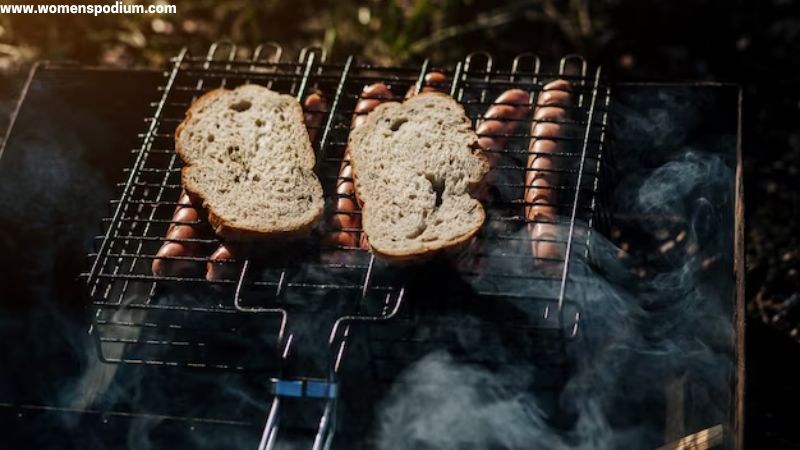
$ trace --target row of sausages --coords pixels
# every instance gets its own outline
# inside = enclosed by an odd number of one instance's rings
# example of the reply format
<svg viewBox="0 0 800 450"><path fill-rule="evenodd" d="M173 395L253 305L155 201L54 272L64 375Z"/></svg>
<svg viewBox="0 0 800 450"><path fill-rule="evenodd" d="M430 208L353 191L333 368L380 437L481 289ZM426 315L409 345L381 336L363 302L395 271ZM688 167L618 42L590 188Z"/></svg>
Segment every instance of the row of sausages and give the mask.
<svg viewBox="0 0 800 450"><path fill-rule="evenodd" d="M564 80L557 80L545 86L534 108L528 159L525 171L524 216L529 228L532 256L541 261L564 259L564 247L557 221L558 211L557 200L558 173L554 170L558 165L557 159L572 103L569 83ZM201 249L196 241L211 234L202 217L198 201L183 191L166 234L165 242L158 251L152 263L152 272L157 276L178 275L194 268ZM495 164L508 139L527 118L531 112L530 93L519 89L511 89L501 94L488 109L476 129L479 139L478 143L485 153L491 165ZM368 248L367 238L361 231L360 209L356 197L349 149L345 149L337 180L334 212L328 224L333 231L324 237L327 244L352 248ZM211 254L206 263L206 278L211 281L223 279L231 274L234 259L247 251L241 244L223 243ZM363 91L355 107L350 127L355 128L364 124L367 115L380 104L395 99L389 87L381 82L367 86ZM318 93L311 93L304 101L305 120L312 142L316 142L328 106L325 98ZM426 74L424 92L436 91L448 81L439 71ZM415 93L413 89L408 90L406 99Z"/></svg>

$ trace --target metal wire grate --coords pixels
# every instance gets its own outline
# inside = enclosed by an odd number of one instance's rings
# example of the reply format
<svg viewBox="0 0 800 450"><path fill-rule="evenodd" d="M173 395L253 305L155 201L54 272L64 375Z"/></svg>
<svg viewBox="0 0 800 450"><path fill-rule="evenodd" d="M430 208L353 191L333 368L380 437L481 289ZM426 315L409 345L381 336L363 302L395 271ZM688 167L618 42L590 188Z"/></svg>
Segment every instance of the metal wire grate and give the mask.
<svg viewBox="0 0 800 450"><path fill-rule="evenodd" d="M545 84L556 79L569 80L574 101L569 120L560 124L573 130L562 137L556 172L559 182L549 188L558 191L558 219L550 224L562 231L551 242L564 248L564 259L537 262L531 252L530 219L524 214L527 164L533 117L523 119L514 133L480 136L505 139L504 148L496 150L483 200L488 219L476 240L452 263L447 276L460 281L446 290L465 292L481 320L475 327L495 327L524 341L527 333L550 333L557 344L577 334L581 312L569 298L569 272L574 259L587 256L590 228L604 227L608 219L597 205L610 90L602 83L599 68L590 73L582 57L566 56L553 71L544 71L536 55L519 55L510 69L495 69L490 54L474 53L453 68L436 68L426 61L419 67L381 67L359 64L353 56L341 64L329 64L319 49L304 49L297 62L282 62L280 46L272 44L257 48L251 60L236 60L236 45L215 43L206 56L198 57L183 49L165 76L161 100L155 103L139 148L132 150L134 159L103 227L87 278L94 306L92 333L98 340L99 357L108 362L242 371L259 370L276 380L272 406L260 447L269 448L277 437L281 396L317 397L324 402L322 421L317 421L314 449L329 446L335 429L336 378L354 323L397 322L400 328L369 327L374 378L389 383L400 368L421 353L429 342L408 337L408 328L446 329L436 316L435 302L413 301L403 309L404 296L411 300L443 294L435 289L413 289L416 270L390 268L359 246L332 244L324 236L339 232L360 233L359 229L333 228L329 219L336 214L357 215L361 212L335 210L340 170L355 109L366 85L384 82L396 98L427 88L426 75L438 71L447 81L430 87L452 94L477 127L500 94L512 88L528 91L534 107ZM202 94L218 87L232 88L245 83L257 83L303 100L312 91L326 98L327 107L305 113L319 118L309 131L316 136L317 168L326 198L325 220L317 233L288 252L254 249L246 257L215 262L225 267L224 276L209 282L202 273L219 241L208 228L202 237L175 241L197 247L197 256L168 257L194 267L184 276L156 276L150 269L170 225L207 226L204 219L189 223L171 219L181 192L180 161L174 150L174 132L191 103ZM538 270L539 264L546 264L550 270Z"/></svg>

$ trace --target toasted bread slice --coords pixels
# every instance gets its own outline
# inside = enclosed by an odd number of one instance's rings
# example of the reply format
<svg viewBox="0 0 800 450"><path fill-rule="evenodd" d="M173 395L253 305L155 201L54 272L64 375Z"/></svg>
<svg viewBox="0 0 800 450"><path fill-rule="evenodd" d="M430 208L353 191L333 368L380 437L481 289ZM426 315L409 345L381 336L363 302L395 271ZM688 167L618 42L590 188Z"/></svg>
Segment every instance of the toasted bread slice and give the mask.
<svg viewBox="0 0 800 450"><path fill-rule="evenodd" d="M181 172L183 185L187 192L199 198L209 213L209 220L215 232L226 240L247 241L306 236L322 215L324 205L322 187L314 171L315 156L304 121L302 108L296 99L256 85L244 85L232 90L218 89L205 94L191 106L175 134L176 151L186 164Z"/></svg>
<svg viewBox="0 0 800 450"><path fill-rule="evenodd" d="M480 182L489 169L488 161L476 146L478 138L461 105L449 96L438 93L422 93L401 103L391 102L382 104L370 113L365 124L351 132L349 141L357 196L363 205L362 212L363 227L373 252L390 260L405 261L429 256L468 240L479 230L485 219L485 212L479 201L471 196L471 192Z"/></svg>

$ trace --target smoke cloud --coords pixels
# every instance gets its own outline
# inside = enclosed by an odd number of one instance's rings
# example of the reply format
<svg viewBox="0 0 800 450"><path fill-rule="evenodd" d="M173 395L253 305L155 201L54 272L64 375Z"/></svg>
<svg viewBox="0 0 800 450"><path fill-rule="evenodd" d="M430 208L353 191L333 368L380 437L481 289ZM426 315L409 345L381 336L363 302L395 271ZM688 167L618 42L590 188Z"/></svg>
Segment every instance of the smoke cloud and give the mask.
<svg viewBox="0 0 800 450"><path fill-rule="evenodd" d="M408 449L521 448L574 449L655 448L665 443L665 413L674 397L690 396L697 417L683 418L688 422L710 426L727 421L729 382L733 363L730 345L733 334L729 315L716 282L721 273L707 261L726 258L732 241L720 225L725 219L718 215L732 204L732 172L719 156L690 150L659 166L621 180L612 200L618 209L630 211L625 226L647 231L656 243L685 236L649 266L647 274L637 271L642 259L631 256L598 233L591 233L590 260L575 259L570 273L567 297L581 313L577 336L564 349L573 366L555 400L559 417L547 413L551 400L530 389L542 375L543 360L522 361L504 357L501 371L462 361L445 351L431 352L401 373L379 411L378 449ZM664 224L663 217L673 218L673 223ZM685 435L700 430L686 428ZM531 295L541 288L532 285ZM668 386L679 386L671 393ZM491 351L503 352L502 346Z"/></svg>

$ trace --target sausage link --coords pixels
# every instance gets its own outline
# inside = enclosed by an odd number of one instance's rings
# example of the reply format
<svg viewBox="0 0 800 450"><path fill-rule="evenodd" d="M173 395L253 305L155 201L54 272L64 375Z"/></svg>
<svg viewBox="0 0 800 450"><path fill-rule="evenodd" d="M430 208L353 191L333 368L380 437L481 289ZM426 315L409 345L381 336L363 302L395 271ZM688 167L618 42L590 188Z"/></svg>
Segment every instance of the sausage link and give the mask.
<svg viewBox="0 0 800 450"><path fill-rule="evenodd" d="M558 185L556 154L563 150L559 139L567 137L570 133L570 126L564 123L569 119L569 109L571 104L570 85L566 80L557 80L544 86L534 111L531 135L530 151L525 176L524 211L530 234L532 255L539 263L550 260L561 261L565 256L565 247L560 240L564 236L556 222L558 218L557 195L555 189Z"/></svg>
<svg viewBox="0 0 800 450"><path fill-rule="evenodd" d="M487 198L492 179L497 175L491 169L497 165L501 152L505 147L508 141L508 135L513 134L530 114L530 96L528 92L517 89L510 89L500 94L489 107L483 115L476 128L476 133L478 137L478 145L483 151L489 163L490 169L486 182L481 184L481 188L476 193L478 198ZM472 265L468 270L483 270L484 259L479 258L462 259ZM479 239L472 239L468 245L470 249L468 253L479 253L483 244Z"/></svg>
<svg viewBox="0 0 800 450"><path fill-rule="evenodd" d="M319 92L315 92L306 97L303 108L304 112L304 119L308 132L310 140L315 147L318 145L317 140L318 139L324 124L325 114L328 107L326 99Z"/></svg>
<svg viewBox="0 0 800 450"><path fill-rule="evenodd" d="M488 160L491 169L497 164L501 150L505 147L509 135L513 133L530 113L530 97L527 92L517 89L512 89L502 93L487 110L477 127L476 132L479 138L478 143ZM489 186L495 174L490 170L487 180L482 186ZM486 192L484 187L478 194L482 198Z"/></svg>
<svg viewBox="0 0 800 450"><path fill-rule="evenodd" d="M519 124L530 112L529 102L530 97L527 92L517 89L512 89L502 93L487 110L477 128L476 132L479 137L479 145L483 150L492 151L502 150L508 139L507 135L513 133L517 128ZM497 159L495 153L494 156L488 156L491 162Z"/></svg>
<svg viewBox="0 0 800 450"><path fill-rule="evenodd" d="M234 255L232 254L236 252L234 244L227 243L219 245L215 251L210 255L206 264L206 279L209 281L215 281L222 280L233 275L234 271L231 265Z"/></svg>
<svg viewBox="0 0 800 450"><path fill-rule="evenodd" d="M198 228L200 216L199 211L195 208L189 195L183 190L173 214L172 221L165 236L166 241L158 251L153 260L151 266L152 273L156 276L177 276L193 269L197 265L192 261L182 260L178 258L196 255L199 249L198 244L186 241L201 236Z"/></svg>
<svg viewBox="0 0 800 450"><path fill-rule="evenodd" d="M447 83L447 78L442 72L430 72L425 75L423 85L420 93L437 92L444 92L444 89ZM410 86L407 90L404 98L407 99L416 94L416 86Z"/></svg>

